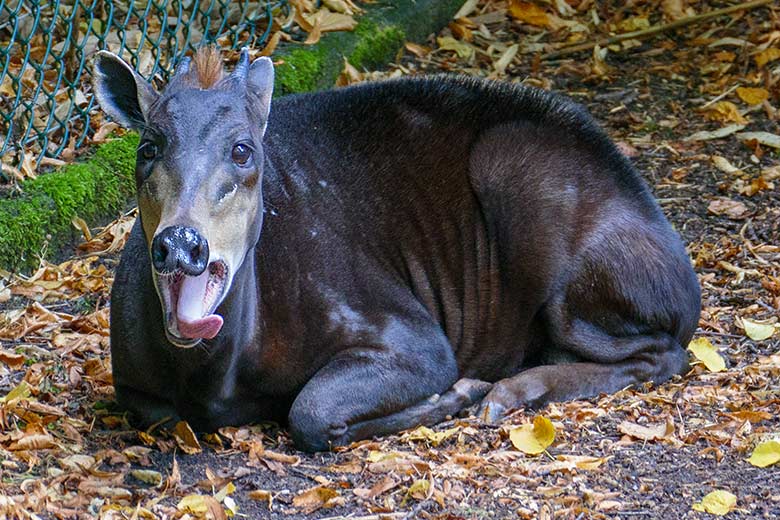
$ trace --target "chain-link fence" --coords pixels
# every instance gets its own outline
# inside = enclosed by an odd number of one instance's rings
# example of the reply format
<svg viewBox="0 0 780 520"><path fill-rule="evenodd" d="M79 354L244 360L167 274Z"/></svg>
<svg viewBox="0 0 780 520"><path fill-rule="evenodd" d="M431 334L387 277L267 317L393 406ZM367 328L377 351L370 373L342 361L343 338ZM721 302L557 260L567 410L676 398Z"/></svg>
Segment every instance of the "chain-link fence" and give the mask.
<svg viewBox="0 0 780 520"><path fill-rule="evenodd" d="M98 49L107 49L125 58L145 77L167 79L178 59L203 43L216 43L224 49L235 49L244 45L261 46L274 29L282 28L292 20L287 0L231 1L225 0L138 0L133 2L104 0L74 0L58 1L0 0L0 140L0 155L5 163L20 163L25 155L57 157L64 149L78 147L97 128L90 116L93 101L88 84L91 55Z"/></svg>

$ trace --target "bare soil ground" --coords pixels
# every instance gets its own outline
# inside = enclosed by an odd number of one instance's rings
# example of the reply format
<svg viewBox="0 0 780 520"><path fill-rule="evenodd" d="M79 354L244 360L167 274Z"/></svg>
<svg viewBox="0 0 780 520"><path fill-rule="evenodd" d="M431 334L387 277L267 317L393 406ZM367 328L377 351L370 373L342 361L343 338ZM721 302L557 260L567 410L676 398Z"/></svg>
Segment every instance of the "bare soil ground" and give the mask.
<svg viewBox="0 0 780 520"><path fill-rule="evenodd" d="M726 490L738 497L729 518L776 518L780 516L780 465L758 468L745 461L757 443L780 436L780 331L758 342L755 327L771 333L780 309L780 169L777 150L734 134L711 140L685 140L695 133L745 123L745 131L780 133L774 108L779 102L777 61L759 66L756 56L769 37L778 47L778 11L763 8L637 42L600 58L589 51L547 62L521 47L502 75L495 65L515 42L556 43L565 37L547 27L525 23L505 11L513 3L480 1L477 10L432 40L430 49L412 45L391 70L374 74L345 70L342 83L395 75L447 71L499 77L565 92L587 106L644 174L669 219L685 238L703 288L703 312L697 337L707 339L727 362L727 369L715 373L696 360L689 374L657 387L649 385L590 400L553 404L539 411L518 410L499 426L486 425L472 418L356 444L330 453L308 455L295 451L284 429L271 425L225 429L196 443L187 432L137 432L112 410L106 305L112 270L131 216L111 225L62 265L45 265L32 279L6 278L6 302L0 325L0 390L13 392L0 403L0 518L91 518L222 518L234 509L250 518L425 518L447 520L482 518L698 518L710 515L691 508L712 490ZM543 454L530 457L513 447L510 432L539 414L553 421L556 438ZM632 8L597 8L603 23L619 24L645 15L651 23L662 23L657 5L639 2ZM770 94L765 102L749 105L731 88L735 85L764 89ZM589 24L593 15L586 9L558 18ZM474 49L458 57L446 37ZM737 110L710 102L723 95Z"/></svg>

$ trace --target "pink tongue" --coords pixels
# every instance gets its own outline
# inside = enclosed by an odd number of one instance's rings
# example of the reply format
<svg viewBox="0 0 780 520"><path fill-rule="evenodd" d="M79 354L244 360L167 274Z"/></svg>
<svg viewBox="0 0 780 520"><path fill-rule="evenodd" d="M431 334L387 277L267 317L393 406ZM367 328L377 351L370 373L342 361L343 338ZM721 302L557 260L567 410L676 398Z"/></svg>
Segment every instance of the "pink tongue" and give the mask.
<svg viewBox="0 0 780 520"><path fill-rule="evenodd" d="M205 269L203 273L197 276L184 276L181 283L177 305L177 312L178 332L183 337L193 339L202 338L211 339L217 335L223 324L223 320L221 316L215 314L203 315L207 310L205 306L206 295L209 277L209 269Z"/></svg>
<svg viewBox="0 0 780 520"><path fill-rule="evenodd" d="M198 338L212 339L218 334L223 324L223 318L215 313L192 321L185 321L180 318L178 320L178 330L180 335L185 338L195 339Z"/></svg>

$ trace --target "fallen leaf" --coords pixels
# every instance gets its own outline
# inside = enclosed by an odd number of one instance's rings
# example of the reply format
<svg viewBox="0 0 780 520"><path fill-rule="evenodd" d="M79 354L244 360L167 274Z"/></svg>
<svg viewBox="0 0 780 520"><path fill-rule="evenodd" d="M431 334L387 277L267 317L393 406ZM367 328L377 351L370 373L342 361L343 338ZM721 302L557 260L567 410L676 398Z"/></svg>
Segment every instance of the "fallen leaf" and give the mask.
<svg viewBox="0 0 780 520"><path fill-rule="evenodd" d="M714 131L699 131L683 139L683 141L689 142L694 141L702 141L723 138L740 131L746 127L742 124L733 124Z"/></svg>
<svg viewBox="0 0 780 520"><path fill-rule="evenodd" d="M521 22L540 27L547 27L549 23L549 20L547 12L539 6L533 3L516 0L511 0L508 11L508 14L513 18Z"/></svg>
<svg viewBox="0 0 780 520"><path fill-rule="evenodd" d="M273 495L270 491L259 489L249 491L247 495L249 499L259 501L267 501L269 510L271 510L273 502Z"/></svg>
<svg viewBox="0 0 780 520"><path fill-rule="evenodd" d="M754 56L754 59L758 67L758 68L762 68L765 64L780 58L780 48L769 48L760 52Z"/></svg>
<svg viewBox="0 0 780 520"><path fill-rule="evenodd" d="M707 209L711 213L717 215L725 215L733 219L738 220L744 218L749 211L747 207L743 202L724 198L716 198L710 202Z"/></svg>
<svg viewBox="0 0 780 520"><path fill-rule="evenodd" d="M721 156L715 155L711 157L712 164L721 171L725 173L732 174L738 174L742 172L742 170L734 166L725 158Z"/></svg>
<svg viewBox="0 0 780 520"><path fill-rule="evenodd" d="M202 448L194 432L186 421L180 421L175 425L174 436L179 447L186 453L191 455L202 452Z"/></svg>
<svg viewBox="0 0 780 520"><path fill-rule="evenodd" d="M769 98L769 92L763 88L758 88L738 87L736 90L737 95L741 100L750 105L756 105L761 103Z"/></svg>
<svg viewBox="0 0 780 520"><path fill-rule="evenodd" d="M707 338L696 338L689 343L687 348L692 352L696 359L702 362L710 372L719 372L725 370L726 367L725 362L716 349Z"/></svg>
<svg viewBox="0 0 780 520"><path fill-rule="evenodd" d="M459 429L456 427L437 432L425 426L421 426L404 435L405 440L416 441L426 441L435 447L442 443L442 442L458 432Z"/></svg>
<svg viewBox="0 0 780 520"><path fill-rule="evenodd" d="M507 49L498 60L494 63L494 67L496 72L502 75L506 73L506 69L515 57L517 53L519 48L519 44L514 44L507 48Z"/></svg>
<svg viewBox="0 0 780 520"><path fill-rule="evenodd" d="M747 336L754 341L761 341L771 338L776 329L774 323L756 321L746 318L741 318L741 324Z"/></svg>
<svg viewBox="0 0 780 520"><path fill-rule="evenodd" d="M94 466L96 462L95 458L89 455L79 454L76 454L58 459L58 461L61 467L67 470L76 472L86 470Z"/></svg>
<svg viewBox="0 0 780 520"><path fill-rule="evenodd" d="M727 101L721 101L711 105L706 109L705 114L708 119L723 122L731 122L744 125L748 122L740 113L738 108L734 103Z"/></svg>
<svg viewBox="0 0 780 520"><path fill-rule="evenodd" d="M29 397L31 393L31 388L29 384L26 380L22 380L19 384L12 389L4 396L0 398L0 402L8 405L12 404L21 399L24 399Z"/></svg>
<svg viewBox="0 0 780 520"><path fill-rule="evenodd" d="M4 349L0 349L0 362L6 365L13 370L19 369L24 365L26 358L24 355L15 353Z"/></svg>
<svg viewBox="0 0 780 520"><path fill-rule="evenodd" d="M152 470L146 470L141 469L130 471L130 475L136 479L140 481L153 486L157 486L161 484L163 479L162 475L160 472Z"/></svg>
<svg viewBox="0 0 780 520"><path fill-rule="evenodd" d="M54 437L46 433L36 433L32 434L26 434L19 440L10 444L7 448L10 451L30 450L49 449L59 447L59 446Z"/></svg>
<svg viewBox="0 0 780 520"><path fill-rule="evenodd" d="M733 494L724 490L716 490L708 494L699 502L694 504L692 507L695 511L711 513L720 516L726 515L736 505L737 497Z"/></svg>
<svg viewBox="0 0 780 520"><path fill-rule="evenodd" d="M293 498L293 504L295 507L303 510L305 514L309 514L321 508L326 508L333 507L338 504L340 496L337 491L323 486L316 486L300 493Z"/></svg>
<svg viewBox="0 0 780 520"><path fill-rule="evenodd" d="M460 18L465 17L471 14L477 7L479 0L467 0L456 13L453 17L454 20Z"/></svg>
<svg viewBox="0 0 780 520"><path fill-rule="evenodd" d="M654 440L660 440L671 437L674 432L674 425L670 418L664 423L651 423L647 425L642 425L628 421L621 422L618 426L618 431L625 434L638 439L647 441Z"/></svg>
<svg viewBox="0 0 780 520"><path fill-rule="evenodd" d="M780 461L780 441L770 440L758 444L751 455L747 460L751 465L761 468L770 466Z"/></svg>
<svg viewBox="0 0 780 520"><path fill-rule="evenodd" d="M763 132L743 132L736 134L737 138L744 142L749 141L755 141L762 145L768 146L774 148L780 149L780 135L779 135L761 131Z"/></svg>
<svg viewBox="0 0 780 520"><path fill-rule="evenodd" d="M431 484L429 480L424 479L420 479L414 481L408 489L404 498L401 503L403 507L410 497L418 501L428 499L428 494L431 488Z"/></svg>
<svg viewBox="0 0 780 520"><path fill-rule="evenodd" d="M531 424L525 424L509 431L509 437L512 444L515 448L527 454L539 454L546 450L552 443L555 437L555 429L550 420L542 416L536 416Z"/></svg>
<svg viewBox="0 0 780 520"><path fill-rule="evenodd" d="M438 37L437 42L440 49L454 51L461 58L468 59L475 53L474 48L470 45L448 36Z"/></svg>
<svg viewBox="0 0 780 520"><path fill-rule="evenodd" d="M412 42L406 42L404 46L406 50L418 57L425 57L431 52L431 48Z"/></svg>
<svg viewBox="0 0 780 520"><path fill-rule="evenodd" d="M209 516L214 520L226 520L227 516L224 510L217 500L211 496L191 494L182 498L177 505L177 509L184 512L189 512L200 517L205 517Z"/></svg>

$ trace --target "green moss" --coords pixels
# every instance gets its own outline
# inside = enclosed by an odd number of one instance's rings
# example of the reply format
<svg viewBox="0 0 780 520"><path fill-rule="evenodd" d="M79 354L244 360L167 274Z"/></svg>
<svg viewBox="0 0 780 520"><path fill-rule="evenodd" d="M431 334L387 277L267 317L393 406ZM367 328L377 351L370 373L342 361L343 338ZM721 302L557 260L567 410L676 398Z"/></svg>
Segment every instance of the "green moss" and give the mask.
<svg viewBox="0 0 780 520"><path fill-rule="evenodd" d="M403 45L406 39L405 33L400 27L392 25L381 27L369 20L362 20L355 30L358 40L357 44L349 57L350 62L354 67L369 69L378 67L393 59L395 55Z"/></svg>
<svg viewBox="0 0 780 520"><path fill-rule="evenodd" d="M275 96L315 90L323 67L325 48L314 48L296 49L284 54L282 58L284 62L275 68Z"/></svg>
<svg viewBox="0 0 780 520"><path fill-rule="evenodd" d="M82 163L68 165L55 172L43 175L20 184L21 193L13 197L0 200L0 266L11 270L34 268L38 262L37 255L48 245L50 249L58 249L77 235L70 221L77 216L91 223L99 219L113 216L123 209L134 188L135 150L138 140L137 134L131 134L102 145L91 159Z"/></svg>

